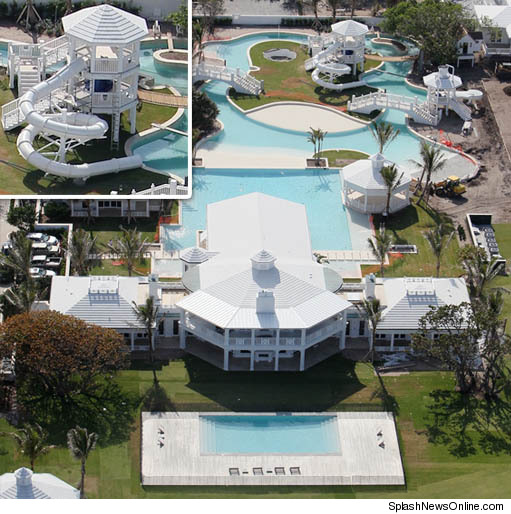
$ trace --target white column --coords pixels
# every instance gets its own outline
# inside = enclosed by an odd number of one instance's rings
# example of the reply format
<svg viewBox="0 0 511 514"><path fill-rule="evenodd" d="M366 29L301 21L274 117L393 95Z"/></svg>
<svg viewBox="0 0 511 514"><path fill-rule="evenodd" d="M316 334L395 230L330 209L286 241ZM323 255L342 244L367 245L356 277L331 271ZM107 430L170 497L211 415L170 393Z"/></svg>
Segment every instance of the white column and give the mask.
<svg viewBox="0 0 511 514"><path fill-rule="evenodd" d="M367 200L368 198L367 191L364 196L364 212L368 211L367 210Z"/></svg>
<svg viewBox="0 0 511 514"><path fill-rule="evenodd" d="M345 335L346 329L346 317L347 319L346 311L344 311L341 315L342 328L340 332L339 341L339 349L341 350L345 349L345 343L346 333Z"/></svg>
<svg viewBox="0 0 511 514"><path fill-rule="evenodd" d="M304 347L306 342L306 329L301 329L301 346Z"/></svg>
<svg viewBox="0 0 511 514"><path fill-rule="evenodd" d="M393 351L394 351L394 333L392 333L391 336L390 350Z"/></svg>
<svg viewBox="0 0 511 514"><path fill-rule="evenodd" d="M184 311L180 312L179 333L180 349L185 349L186 345L186 337L185 320L185 316Z"/></svg>
<svg viewBox="0 0 511 514"><path fill-rule="evenodd" d="M303 371L304 369L305 353L305 349L301 349L303 350L300 350L300 371Z"/></svg>
<svg viewBox="0 0 511 514"><path fill-rule="evenodd" d="M130 134L135 134L136 132L136 106L134 106L129 109L130 123Z"/></svg>
<svg viewBox="0 0 511 514"><path fill-rule="evenodd" d="M255 346L255 329L251 329L251 346Z"/></svg>
<svg viewBox="0 0 511 514"><path fill-rule="evenodd" d="M280 353L278 347L275 352L275 371L279 371L279 355Z"/></svg>
<svg viewBox="0 0 511 514"><path fill-rule="evenodd" d="M252 348L250 352L250 371L254 371L254 365L255 349Z"/></svg>
<svg viewBox="0 0 511 514"><path fill-rule="evenodd" d="M278 348L280 344L280 329L276 329L276 347Z"/></svg>
<svg viewBox="0 0 511 514"><path fill-rule="evenodd" d="M229 364L229 350L228 348L224 348L224 361L223 368L226 372L228 370Z"/></svg>
<svg viewBox="0 0 511 514"><path fill-rule="evenodd" d="M149 217L150 215L150 200L146 200L146 216Z"/></svg>
<svg viewBox="0 0 511 514"><path fill-rule="evenodd" d="M224 332L224 347L228 348L229 344L229 333L230 329L226 328Z"/></svg>
<svg viewBox="0 0 511 514"><path fill-rule="evenodd" d="M131 332L130 335L130 347L131 351L134 351L135 347L134 338L134 332Z"/></svg>

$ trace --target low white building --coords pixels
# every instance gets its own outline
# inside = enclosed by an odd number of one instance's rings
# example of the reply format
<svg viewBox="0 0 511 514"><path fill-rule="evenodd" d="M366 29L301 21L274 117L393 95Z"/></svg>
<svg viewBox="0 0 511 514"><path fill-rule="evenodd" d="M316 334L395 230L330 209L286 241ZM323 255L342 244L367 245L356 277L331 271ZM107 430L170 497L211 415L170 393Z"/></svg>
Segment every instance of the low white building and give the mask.
<svg viewBox="0 0 511 514"><path fill-rule="evenodd" d="M511 5L505 3L504 5L479 4L473 6L473 10L478 20L482 26L481 30L483 36L482 49L485 56L498 59L503 57L508 59L511 55Z"/></svg>
<svg viewBox="0 0 511 514"><path fill-rule="evenodd" d="M457 67L466 62L470 62L471 66L473 66L475 61L476 55L481 52L483 43L483 35L482 31L464 31L463 36L458 41L456 46L457 48Z"/></svg>
<svg viewBox="0 0 511 514"><path fill-rule="evenodd" d="M34 473L29 468L21 467L13 473L6 473L0 476L0 499L80 499L80 491L53 475L48 473Z"/></svg>
<svg viewBox="0 0 511 514"><path fill-rule="evenodd" d="M188 267L183 276L183 284L192 293L177 303L181 316L180 347L228 370L242 370L283 369L302 370L344 348L345 312L351 304L335 293L342 286L342 279L336 272L316 262L311 245L306 212L303 205L259 193L254 193L207 205L207 252L188 252L184 255L197 254L202 262L187 263Z"/></svg>
<svg viewBox="0 0 511 514"><path fill-rule="evenodd" d="M408 171L388 160L379 152L367 158L356 161L344 167L342 171L343 177L343 192L344 204L348 207L362 213L385 213L388 189L383 179L381 172L384 167L396 166L400 180L399 186L392 190L389 207L389 212L394 213L408 206L410 202L409 195L412 178Z"/></svg>
<svg viewBox="0 0 511 514"><path fill-rule="evenodd" d="M459 305L465 302L469 303L470 299L465 280L461 278L404 277L394 278L376 278L372 275L367 275L357 291L353 289L340 293L354 305L347 314L346 341L346 348L372 349L374 343L375 351L386 352L409 351L411 342L411 336L418 331L420 319L430 311L431 307L440 307L446 305ZM363 298L379 298L382 311L382 318L377 327L376 341L371 341L371 328L360 307Z"/></svg>

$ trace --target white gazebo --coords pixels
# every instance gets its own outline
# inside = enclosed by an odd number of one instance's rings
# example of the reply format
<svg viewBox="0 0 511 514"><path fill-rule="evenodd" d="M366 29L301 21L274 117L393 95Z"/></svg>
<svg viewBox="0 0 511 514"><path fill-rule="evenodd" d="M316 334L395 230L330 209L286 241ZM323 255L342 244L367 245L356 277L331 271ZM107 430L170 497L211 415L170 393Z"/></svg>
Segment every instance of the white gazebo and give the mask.
<svg viewBox="0 0 511 514"><path fill-rule="evenodd" d="M343 168L343 188L344 204L351 209L364 213L383 213L386 208L388 189L381 174L381 169L395 164L388 160L380 153L376 153L368 158L359 160ZM401 178L399 186L392 192L389 209L390 213L398 211L409 205L409 190L412 179L411 174L397 165L398 174Z"/></svg>
<svg viewBox="0 0 511 514"><path fill-rule="evenodd" d="M338 51L338 60L344 64L348 64L352 66L352 73L356 75L357 65L360 67L360 72L364 72L365 35L369 32L369 28L364 24L351 20L345 20L331 25L333 39L341 45Z"/></svg>
<svg viewBox="0 0 511 514"><path fill-rule="evenodd" d="M34 473L29 468L21 467L13 473L6 473L0 476L0 499L80 499L80 491L72 486L51 474L45 473Z"/></svg>

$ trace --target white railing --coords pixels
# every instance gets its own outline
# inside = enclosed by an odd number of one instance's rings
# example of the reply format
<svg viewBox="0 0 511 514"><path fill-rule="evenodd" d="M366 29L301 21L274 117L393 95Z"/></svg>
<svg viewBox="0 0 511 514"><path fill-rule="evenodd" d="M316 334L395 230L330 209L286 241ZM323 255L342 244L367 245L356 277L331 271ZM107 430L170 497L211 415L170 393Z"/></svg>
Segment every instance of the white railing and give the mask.
<svg viewBox="0 0 511 514"><path fill-rule="evenodd" d="M491 43L483 43L483 49L485 54L488 55L511 55L511 48L510 46L506 47L502 46L494 46L493 47Z"/></svg>
<svg viewBox="0 0 511 514"><path fill-rule="evenodd" d="M219 66L207 64L203 62L193 67L193 76L195 81L199 80L210 79L217 80L229 83L238 90L240 89L244 90L238 92L246 92L250 94L259 94L263 88L262 82L258 80L246 73L238 69L229 68L225 66Z"/></svg>
<svg viewBox="0 0 511 514"><path fill-rule="evenodd" d="M185 320L185 328L199 337L207 340L215 344L222 346L224 345L225 340L224 336L219 334L214 330L208 327L203 323L197 321L188 317Z"/></svg>
<svg viewBox="0 0 511 514"><path fill-rule="evenodd" d="M91 72L102 73L117 73L119 70L119 60L117 59L100 58L98 59L92 60L91 65Z"/></svg>
<svg viewBox="0 0 511 514"><path fill-rule="evenodd" d="M311 331L306 337L306 344L309 345L322 341L327 338L341 331L343 327L343 322L339 320L331 323L324 327Z"/></svg>

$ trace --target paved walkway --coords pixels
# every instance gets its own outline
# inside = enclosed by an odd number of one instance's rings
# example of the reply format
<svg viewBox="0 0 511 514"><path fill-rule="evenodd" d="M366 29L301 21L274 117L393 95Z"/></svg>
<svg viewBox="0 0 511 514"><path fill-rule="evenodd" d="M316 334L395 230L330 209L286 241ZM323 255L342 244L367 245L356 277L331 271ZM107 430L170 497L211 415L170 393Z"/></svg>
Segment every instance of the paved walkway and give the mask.
<svg viewBox="0 0 511 514"><path fill-rule="evenodd" d="M139 99L145 102L158 105L186 108L188 107L188 97L184 96L178 96L161 93L139 89L138 92Z"/></svg>

